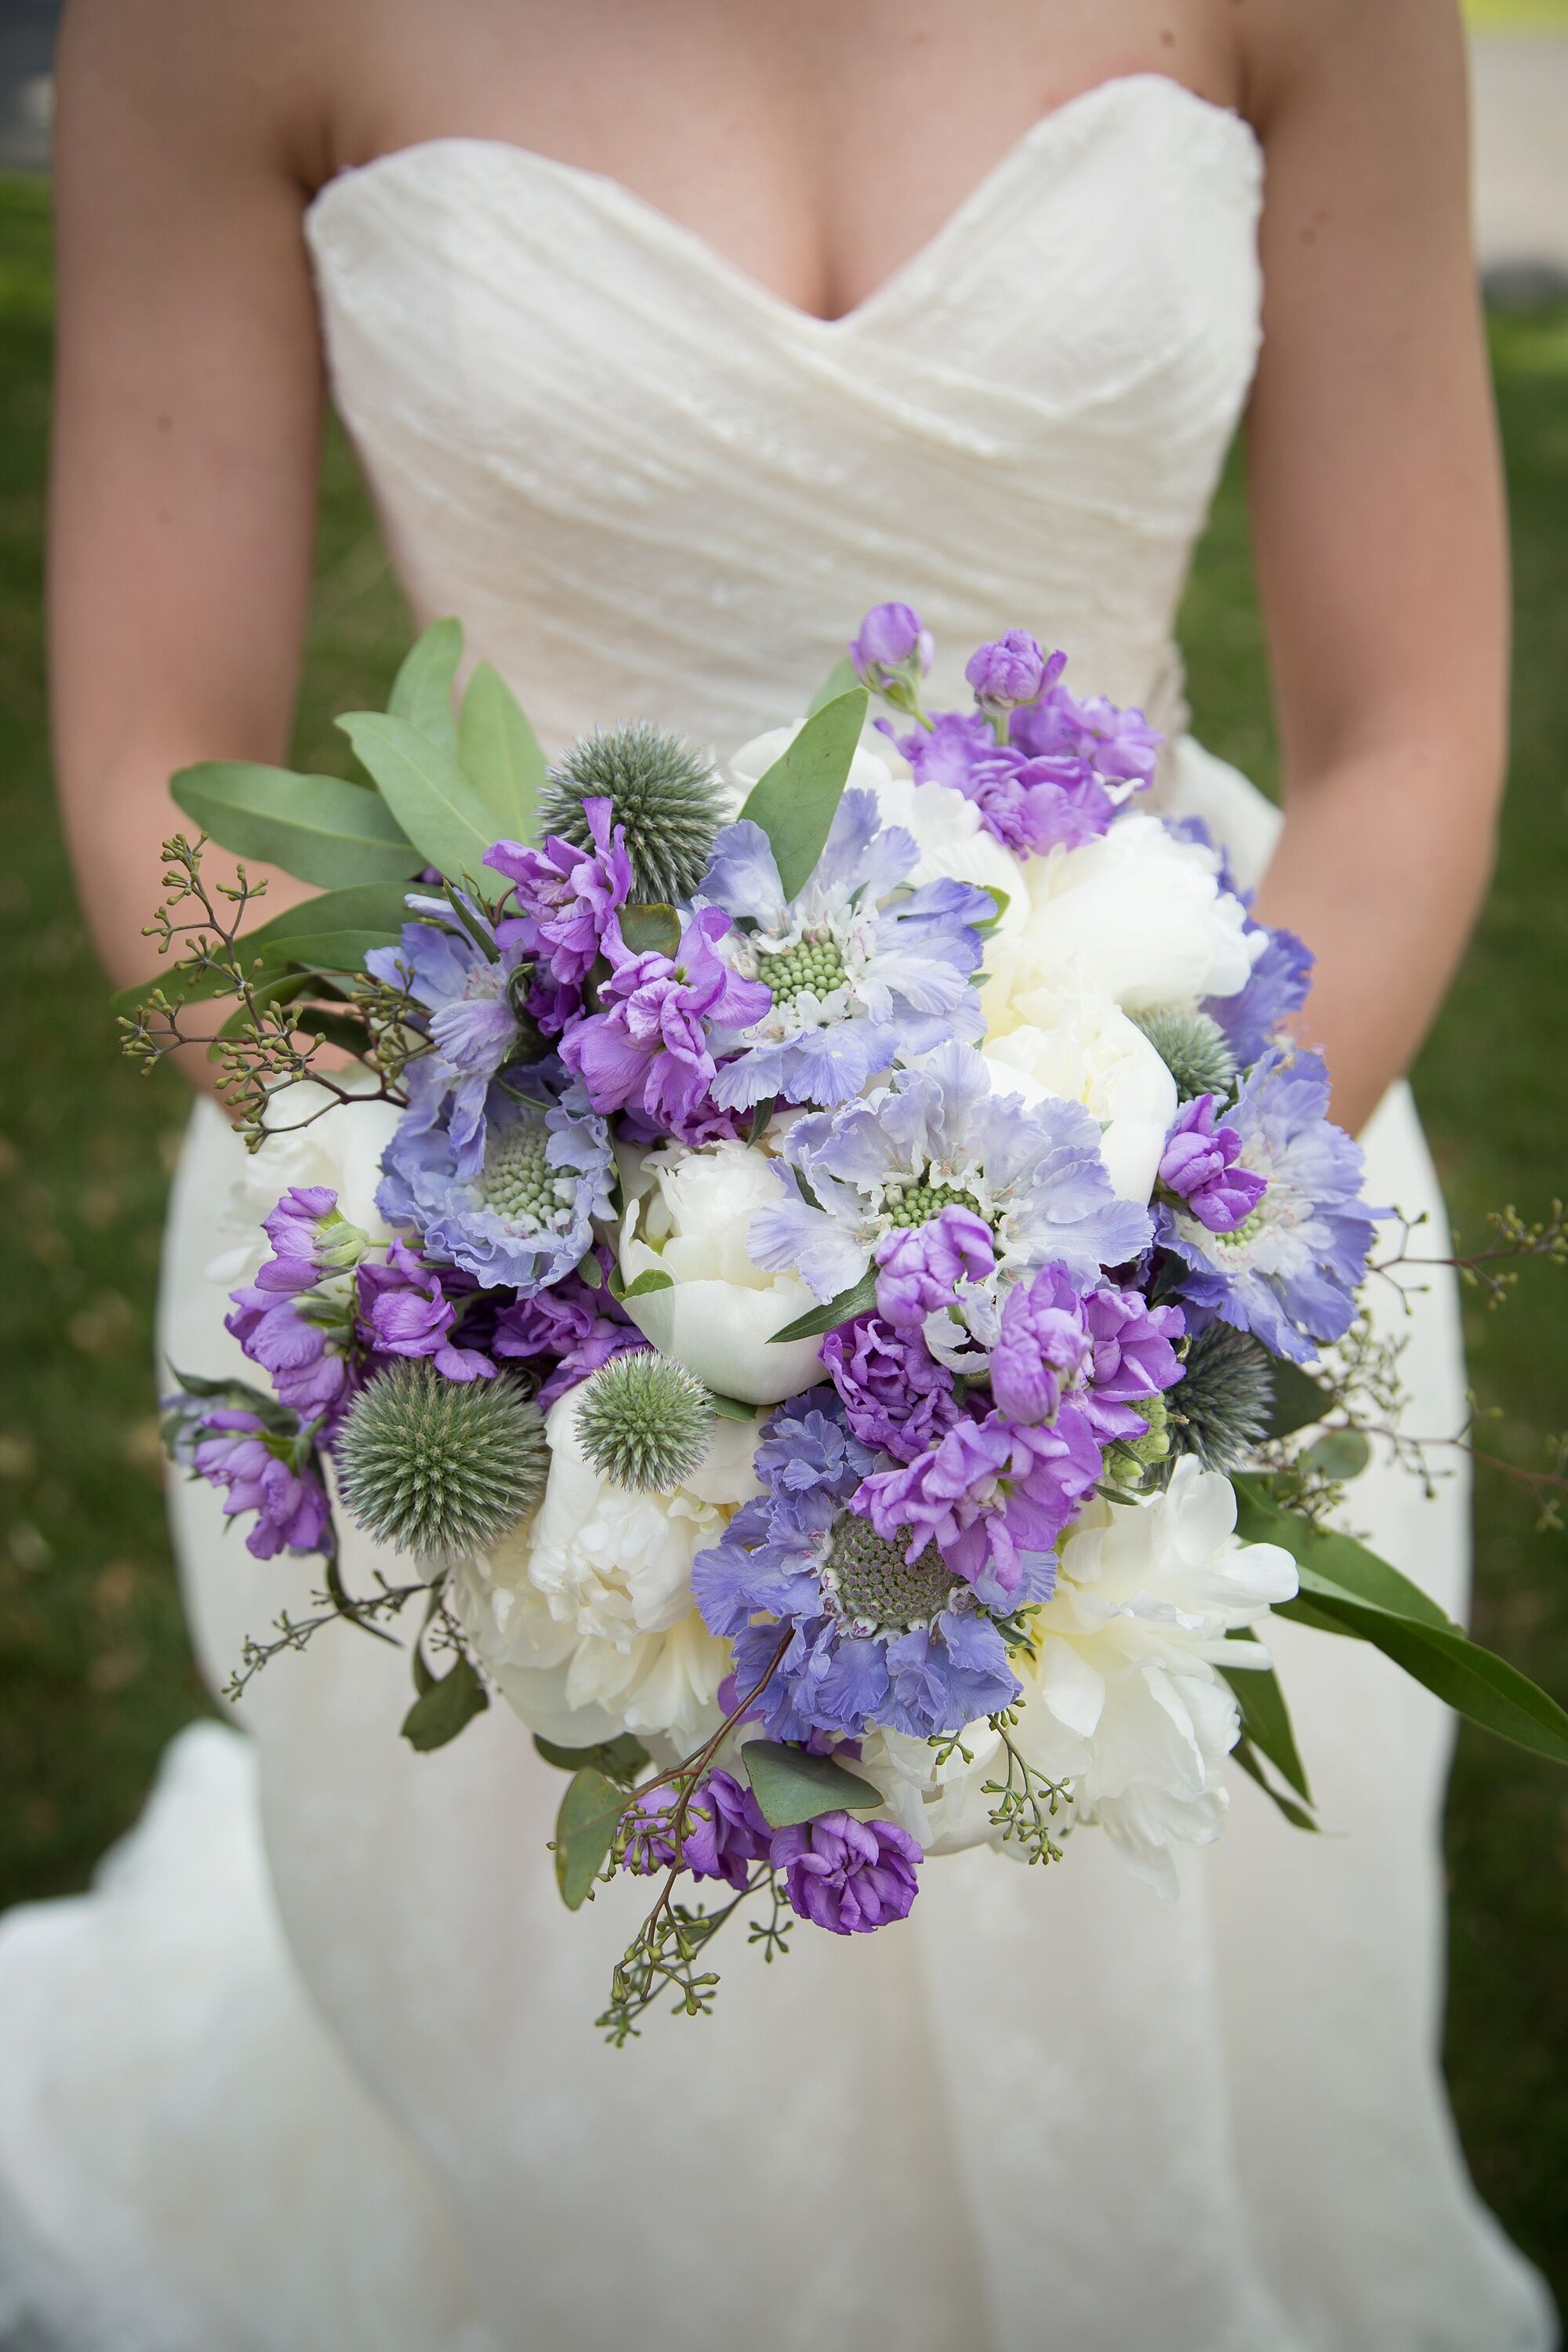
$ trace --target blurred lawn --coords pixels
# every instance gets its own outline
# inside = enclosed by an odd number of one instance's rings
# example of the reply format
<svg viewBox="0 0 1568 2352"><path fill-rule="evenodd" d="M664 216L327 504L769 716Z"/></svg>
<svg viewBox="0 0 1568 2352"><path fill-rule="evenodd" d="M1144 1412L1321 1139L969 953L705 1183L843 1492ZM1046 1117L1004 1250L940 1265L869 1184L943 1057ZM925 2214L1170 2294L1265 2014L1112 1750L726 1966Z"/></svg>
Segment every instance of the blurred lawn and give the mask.
<svg viewBox="0 0 1568 2352"><path fill-rule="evenodd" d="M205 1702L188 1659L170 1569L156 1461L151 1323L163 1188L185 1105L180 1082L167 1072L146 1083L118 1058L101 982L77 919L49 799L38 605L50 306L47 195L37 184L0 182L0 835L10 845L0 880L0 1769L11 1798L0 1813L0 1902L79 1887L106 1843L133 1819L163 1741ZM1520 603L1515 762L1501 865L1484 925L1416 1080L1458 1225L1479 1237L1486 1208L1510 1200L1538 1214L1564 1182L1568 858L1568 310L1498 316L1493 341L1509 458ZM1461 1739L1449 1828L1454 1885L1448 2067L1465 2142L1483 2195L1568 2297L1568 2020L1560 1995L1568 1939L1568 1783L1516 1750L1474 1735ZM305 767L339 765L331 712L381 701L406 625L350 459L335 436L325 459L315 605L295 757ZM1215 750L1269 783L1275 759L1237 470L1231 469L1198 562L1184 619L1197 730ZM1516 1492L1492 1482L1479 1495L1477 1621L1481 1635L1568 1696L1566 1539L1538 1537ZM1548 1273L1470 1331L1474 1375L1500 1450L1533 1465L1568 1413L1563 1280Z"/></svg>

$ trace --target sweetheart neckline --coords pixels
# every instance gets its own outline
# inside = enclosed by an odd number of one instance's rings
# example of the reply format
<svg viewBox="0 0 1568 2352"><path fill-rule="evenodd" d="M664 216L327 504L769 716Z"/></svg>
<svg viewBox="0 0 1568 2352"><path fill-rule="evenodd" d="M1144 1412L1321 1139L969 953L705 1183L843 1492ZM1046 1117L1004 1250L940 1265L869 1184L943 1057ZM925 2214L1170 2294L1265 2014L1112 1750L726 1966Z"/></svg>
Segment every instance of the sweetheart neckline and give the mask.
<svg viewBox="0 0 1568 2352"><path fill-rule="evenodd" d="M1241 113L1204 97L1173 76L1151 70L1109 78L1079 92L1036 119L984 172L934 231L858 302L841 313L826 316L803 308L757 278L703 234L689 226L612 175L558 158L513 141L474 134L446 134L409 142L341 171L316 191L304 210L308 227L331 201L366 181L441 151L455 149L497 153L606 200L671 249L695 260L752 302L805 331L829 336L853 330L878 312L969 228L1015 174L1025 167L1050 133L1099 104L1135 89L1157 89L1195 108L1208 120L1238 131L1257 160L1263 153L1256 131Z"/></svg>

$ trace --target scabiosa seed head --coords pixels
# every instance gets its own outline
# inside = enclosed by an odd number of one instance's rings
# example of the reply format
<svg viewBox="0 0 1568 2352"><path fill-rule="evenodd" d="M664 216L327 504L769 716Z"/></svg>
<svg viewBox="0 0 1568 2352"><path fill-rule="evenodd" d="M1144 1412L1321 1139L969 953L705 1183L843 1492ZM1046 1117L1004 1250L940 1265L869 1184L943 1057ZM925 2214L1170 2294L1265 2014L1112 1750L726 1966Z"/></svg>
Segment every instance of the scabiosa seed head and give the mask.
<svg viewBox="0 0 1568 2352"><path fill-rule="evenodd" d="M1237 1059L1217 1023L1205 1012L1172 1007L1156 1007L1131 1016L1167 1066L1184 1100L1192 1100L1208 1092L1221 1098L1227 1097L1237 1072Z"/></svg>
<svg viewBox="0 0 1568 2352"><path fill-rule="evenodd" d="M934 1545L929 1545L911 1564L904 1556L908 1542L892 1542L879 1537L868 1520L846 1512L836 1522L822 1573L823 1588L853 1633L903 1632L930 1624L949 1607L958 1580Z"/></svg>
<svg viewBox="0 0 1568 2352"><path fill-rule="evenodd" d="M1192 1337L1184 1360L1184 1377L1168 1397L1170 1439L1175 1453L1194 1454L1205 1469L1226 1472L1247 1458L1264 1438L1273 1401L1273 1379L1268 1354L1256 1339L1217 1321Z"/></svg>
<svg viewBox="0 0 1568 2352"><path fill-rule="evenodd" d="M592 1465L619 1486L637 1492L667 1493L693 1471L703 1457L716 1414L709 1391L685 1367L652 1349L640 1349L616 1358L584 1384L576 1416L577 1439Z"/></svg>
<svg viewBox="0 0 1568 2352"><path fill-rule="evenodd" d="M540 1410L510 1378L458 1382L446 1379L423 1359L401 1361L369 1384L353 1404L334 1452L343 1501L358 1525L378 1540L431 1561L457 1560L484 1550L516 1526L542 1496L549 1472L550 1451Z"/></svg>
<svg viewBox="0 0 1568 2352"><path fill-rule="evenodd" d="M721 788L709 764L675 736L639 719L579 740L547 776L540 809L544 831L590 852L595 846L583 803L602 796L612 802L612 824L624 827L626 849L632 864L634 898L672 905L691 895L705 870L724 812Z"/></svg>

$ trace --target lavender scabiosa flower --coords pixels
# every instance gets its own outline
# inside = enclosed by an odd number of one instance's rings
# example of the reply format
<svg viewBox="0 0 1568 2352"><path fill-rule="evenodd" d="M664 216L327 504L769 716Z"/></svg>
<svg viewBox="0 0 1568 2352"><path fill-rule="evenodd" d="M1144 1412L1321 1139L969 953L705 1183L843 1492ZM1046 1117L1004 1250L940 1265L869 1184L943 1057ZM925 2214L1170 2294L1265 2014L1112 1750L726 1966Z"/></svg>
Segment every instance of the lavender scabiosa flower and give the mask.
<svg viewBox="0 0 1568 2352"><path fill-rule="evenodd" d="M666 1128L677 1128L709 1106L716 1067L708 1029L745 1029L762 1018L773 1002L769 988L739 973L717 950L732 929L731 915L713 905L688 918L676 959L653 951L632 955L614 932L605 941L613 971L599 991L601 1011L577 1023L562 1039L562 1059L581 1078L594 1109L605 1114L629 1107Z"/></svg>
<svg viewBox="0 0 1568 2352"><path fill-rule="evenodd" d="M951 1202L969 1209L990 1228L1000 1265L1014 1269L1057 1260L1086 1276L1136 1257L1146 1245L1151 1225L1142 1206L1115 1197L1099 1146L1099 1124L1079 1104L1049 1099L1026 1108L1017 1097L992 1093L992 1077L978 1053L957 1044L933 1053L918 1069L897 1071L885 1087L838 1110L799 1118L784 1138L777 1171L788 1197L756 1213L747 1241L752 1260L770 1270L796 1270L819 1298L828 1300L854 1286L886 1234L925 1224Z"/></svg>
<svg viewBox="0 0 1568 2352"><path fill-rule="evenodd" d="M357 1269L359 1333L374 1355L429 1358L443 1377L459 1381L493 1378L496 1369L482 1350L456 1345L451 1336L459 1310L447 1291L472 1286L471 1279L428 1265L401 1239L394 1239L385 1262L365 1261Z"/></svg>
<svg viewBox="0 0 1568 2352"><path fill-rule="evenodd" d="M770 1858L784 1873L789 1902L798 1915L837 1935L868 1932L908 1916L919 1889L916 1872L923 1852L905 1830L882 1819L864 1822L840 1811L774 1833Z"/></svg>
<svg viewBox="0 0 1568 2352"><path fill-rule="evenodd" d="M1207 999L1203 1008L1218 1025L1237 1064L1245 1067L1258 1060L1277 1041L1284 1022L1303 1005L1310 992L1314 956L1293 933L1282 929L1267 931L1266 941L1243 988L1231 996ZM1246 928L1250 935L1266 929L1249 919Z"/></svg>
<svg viewBox="0 0 1568 2352"><path fill-rule="evenodd" d="M298 1556L322 1551L327 1546L331 1519L325 1490L298 1433L291 1436L269 1428L258 1414L238 1408L223 1408L202 1414L195 1423L195 1441L190 1456L196 1472L207 1482L225 1490L224 1516L229 1518L254 1510L258 1519L246 1537L247 1549L258 1559L270 1559L285 1549Z"/></svg>
<svg viewBox="0 0 1568 2352"><path fill-rule="evenodd" d="M465 1177L474 1173L484 1153L486 1097L492 1079L526 1047L527 1034L513 999L521 960L520 950L500 944L488 917L474 900L462 897L469 928L461 927L446 899L412 896L408 907L427 919L405 925L398 947L370 950L363 961L370 974L390 987L405 990L420 1010L416 1018L430 1037L431 1051L410 1061L404 1078L410 1103L406 1119L415 1132L444 1125L450 1138L455 1161Z"/></svg>
<svg viewBox="0 0 1568 2352"><path fill-rule="evenodd" d="M581 847L557 835L549 837L541 850L510 840L500 841L486 853L484 863L510 881L513 913L497 925L497 940L546 965L554 982L565 988L580 990L603 950L616 915L630 896L633 874L623 826L612 826L612 803L608 797L589 797L582 804L592 846Z"/></svg>
<svg viewBox="0 0 1568 2352"><path fill-rule="evenodd" d="M692 1567L693 1596L710 1632L732 1641L738 1687L761 1688L754 1712L771 1736L804 1741L815 1731L854 1737L875 1722L921 1738L949 1731L1009 1703L1017 1687L1002 1634L938 1554L912 1564L848 1507L879 1458L848 1431L845 1407L830 1390L818 1389L780 1409L767 1425L754 1464L765 1492L736 1512L718 1546L699 1555ZM789 1638L783 1659L768 1675L785 1628ZM1028 1591L1043 1600L1049 1584L1037 1576Z"/></svg>
<svg viewBox="0 0 1568 2352"><path fill-rule="evenodd" d="M858 1096L868 1077L953 1035L978 1037L984 1025L977 993L968 983L982 957L978 925L994 910L984 890L947 878L910 890L903 886L921 852L907 831L880 825L875 794L857 789L843 793L817 866L795 900L786 903L771 845L760 826L742 819L719 835L701 896L750 925L727 936L721 952L748 979L766 984L772 1003L749 1027L712 1035L713 1052L724 1062L712 1085L714 1099L724 1108L748 1107L769 1097L832 1107Z"/></svg>
<svg viewBox="0 0 1568 2352"><path fill-rule="evenodd" d="M1361 1199L1362 1150L1328 1119L1329 1077L1320 1056L1272 1049L1249 1072L1226 1118L1239 1137L1238 1165L1267 1180L1267 1189L1252 1213L1233 1231L1214 1233L1185 1202L1161 1202L1156 1210L1157 1240L1182 1265L1174 1294L1187 1304L1188 1326L1200 1328L1213 1317L1256 1336L1275 1354L1305 1363L1313 1360L1321 1344L1341 1339L1351 1325L1378 1213Z"/></svg>
<svg viewBox="0 0 1568 2352"><path fill-rule="evenodd" d="M534 1092L524 1097L512 1088L493 1087L488 1106L485 1150L479 1169L465 1178L448 1132L404 1120L385 1152L377 1204L390 1223L414 1227L423 1234L427 1254L451 1262L491 1287L509 1284L526 1295L556 1282L576 1265L594 1241L592 1219L611 1213L612 1153L607 1128L589 1108L579 1089L564 1088L536 1071L513 1075L530 1079Z"/></svg>
<svg viewBox="0 0 1568 2352"><path fill-rule="evenodd" d="M1159 1181L1173 1194L1185 1202L1190 1213L1213 1234L1233 1233L1256 1210L1268 1188L1268 1177L1239 1164L1241 1136L1231 1124L1216 1124L1216 1097L1206 1093L1184 1105L1169 1132L1159 1170Z"/></svg>

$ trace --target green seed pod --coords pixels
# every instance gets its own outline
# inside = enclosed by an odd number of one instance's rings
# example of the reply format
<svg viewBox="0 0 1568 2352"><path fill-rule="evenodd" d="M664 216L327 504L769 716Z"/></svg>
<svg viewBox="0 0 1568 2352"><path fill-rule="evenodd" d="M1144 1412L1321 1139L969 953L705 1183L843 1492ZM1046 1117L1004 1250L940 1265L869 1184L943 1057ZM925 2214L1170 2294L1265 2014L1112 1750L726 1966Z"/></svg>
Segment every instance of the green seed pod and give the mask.
<svg viewBox="0 0 1568 2352"><path fill-rule="evenodd" d="M590 1462L617 1485L635 1492L666 1493L696 1469L706 1451L716 1414L708 1390L680 1364L648 1349L614 1358L584 1385L575 1415L578 1441Z"/></svg>
<svg viewBox="0 0 1568 2352"><path fill-rule="evenodd" d="M707 761L669 733L639 720L581 739L548 774L541 802L542 829L586 850L594 846L583 803L593 797L610 798L613 823L621 825L633 871L634 900L673 905L692 894L704 871L725 810L721 787Z"/></svg>
<svg viewBox="0 0 1568 2352"><path fill-rule="evenodd" d="M461 1383L446 1379L423 1359L398 1362L367 1386L354 1403L334 1450L338 1481L344 1503L357 1525L378 1540L432 1562L453 1561L487 1549L514 1528L541 1497L548 1476L550 1452L540 1411L508 1376Z"/></svg>

